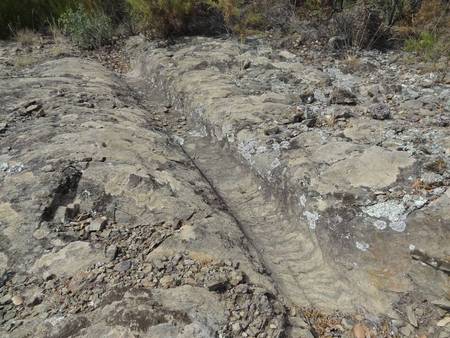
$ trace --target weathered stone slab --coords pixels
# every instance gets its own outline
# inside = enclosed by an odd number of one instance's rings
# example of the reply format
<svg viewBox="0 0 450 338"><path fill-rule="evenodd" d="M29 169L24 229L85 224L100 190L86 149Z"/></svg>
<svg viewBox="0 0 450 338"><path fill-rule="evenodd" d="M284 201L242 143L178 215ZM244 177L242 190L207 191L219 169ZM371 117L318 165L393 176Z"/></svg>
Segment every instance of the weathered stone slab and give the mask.
<svg viewBox="0 0 450 338"><path fill-rule="evenodd" d="M222 43L204 37L185 40L169 49L172 57L168 58L165 48L148 48L145 43L137 45L132 76L149 81L164 89L172 103L187 120L186 134L209 137L212 142L218 141L237 161L248 168L260 181L267 194L278 200L282 210L288 210L290 225L306 238L311 235L312 252L320 252L325 265L330 265L344 285L358 286L353 290L379 302L363 304L372 311L393 314L392 307L398 300L396 292L421 292L420 288L414 287L406 276L411 272L424 281L428 278L416 266L409 255L409 246L415 242L434 251L435 242L441 247L437 256L445 257L449 233L447 221L438 222L434 231L420 231L414 224L414 216L426 211L436 216L442 212L432 208L430 201L441 197L448 188L450 162L446 152L447 131L441 124L447 112L432 112L438 100L444 107L446 99L441 97L447 90L444 84L436 83L426 90L435 93L436 98L420 100L420 108L409 103L421 97L421 89L413 84L426 78L401 63L391 67L391 60L381 55L372 55L361 58L361 65L350 73L343 62L315 55L312 63L299 58L285 58L280 62L278 53L261 41L246 45L227 41ZM446 168L441 176L431 175L429 161ZM281 265L281 249L268 253L267 259ZM273 229L273 242L282 244L286 232ZM292 276L282 275L288 289L295 290ZM351 308L347 298L342 297L336 309ZM302 93L313 93L315 100L302 100ZM264 243L266 235L264 231L252 239ZM277 105L267 106L267 97L276 97ZM196 140L186 146L196 156ZM222 190L229 193L231 202L235 198L225 184ZM245 209L237 205L235 212L246 214ZM226 62L216 57L217 53L226 55ZM383 108L381 113L374 106Z"/></svg>

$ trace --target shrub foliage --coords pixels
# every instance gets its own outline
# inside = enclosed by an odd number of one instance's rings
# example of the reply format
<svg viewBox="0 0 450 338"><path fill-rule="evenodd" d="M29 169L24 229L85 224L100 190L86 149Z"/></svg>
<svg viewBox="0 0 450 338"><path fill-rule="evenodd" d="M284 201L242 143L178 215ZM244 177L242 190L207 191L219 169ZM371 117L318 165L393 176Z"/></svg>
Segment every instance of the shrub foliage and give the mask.
<svg viewBox="0 0 450 338"><path fill-rule="evenodd" d="M190 24L193 23L195 17L199 20L201 16L205 17L213 12L215 8L210 0L127 0L131 10L132 16L141 30L150 32L157 35L168 36L176 35L188 32Z"/></svg>
<svg viewBox="0 0 450 338"><path fill-rule="evenodd" d="M339 36L346 46L364 48L384 46L390 37L389 33L391 26L396 25L397 32L406 32L407 49L422 52L427 50L436 55L436 50L449 45L450 20L448 0L261 0L20 0L0 0L0 38L4 38L22 28L40 29L50 22L59 22L64 32L83 48L95 48L109 41L114 30L119 25L124 25L153 36L166 37L189 34L199 34L208 35L226 32L242 35L261 30L298 31L295 18L302 17L323 20L330 24L327 33L331 36Z"/></svg>
<svg viewBox="0 0 450 338"><path fill-rule="evenodd" d="M105 13L98 9L89 12L81 5L75 9L68 8L59 18L58 22L63 32L69 36L75 44L84 49L92 49L97 48L111 41L113 31L112 20Z"/></svg>
<svg viewBox="0 0 450 338"><path fill-rule="evenodd" d="M77 1L73 0L0 0L0 38L5 38L21 28L38 29L47 23L49 20L57 18L69 7L73 6Z"/></svg>

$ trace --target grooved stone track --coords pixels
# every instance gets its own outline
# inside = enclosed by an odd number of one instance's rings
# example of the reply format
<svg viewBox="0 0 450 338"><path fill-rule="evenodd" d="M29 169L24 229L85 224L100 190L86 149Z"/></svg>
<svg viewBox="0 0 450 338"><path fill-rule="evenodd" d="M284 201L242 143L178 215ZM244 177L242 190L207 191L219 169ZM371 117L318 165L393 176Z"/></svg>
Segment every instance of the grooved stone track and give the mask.
<svg viewBox="0 0 450 338"><path fill-rule="evenodd" d="M328 266L309 232L307 225L293 219L285 215L278 202L266 193L252 173L236 161L233 157L221 150L219 144L213 144L209 138L191 138L185 139L184 149L202 172L226 204L229 210L240 224L243 231L256 248L268 271L278 286L281 293L286 297L288 302L298 305L313 305L323 307L334 307L349 308L358 296L358 292L352 292L342 281L342 276Z"/></svg>
<svg viewBox="0 0 450 338"><path fill-rule="evenodd" d="M156 87L171 105L164 113L155 116L161 127L184 140L183 147L224 202L258 253L286 300L298 305L313 305L328 310L357 311L361 308L369 313L384 314L397 318L398 306L404 307L404 298L414 293L414 305L449 294L445 272L424 267L413 258L411 248L416 248L437 259L448 256L449 196L448 132L440 121L447 119L430 105L430 96L424 96L420 106L427 110L427 118L419 125L413 115L419 110L411 106L410 85L419 78L402 65L391 67L392 61L383 55L369 55L381 65L374 71L368 65L348 73L341 61L326 55L298 55L274 49L261 41L251 40L243 44L230 40L191 38L167 47L136 40L129 43L134 55L134 70L129 77L146 82L145 88ZM435 83L432 90L443 105L448 85ZM381 110L390 114L381 117L376 113ZM429 189L417 186L422 181ZM405 88L398 86L404 80ZM392 97L394 86L398 89Z"/></svg>
<svg viewBox="0 0 450 338"><path fill-rule="evenodd" d="M324 63L322 70L291 53L274 51L262 41L244 45L232 40L198 38L164 48L135 39L138 60L134 71L123 78L86 59L72 57L50 60L43 47L31 51L32 55L44 53L42 60L21 70L12 69L18 48L0 44L0 57L7 76L0 80L0 243L0 336L15 337L162 337L287 337L321 336L319 324L298 306L310 306L320 322L334 310L342 310L321 331L344 337L352 327L337 328L335 319L353 318L356 311L378 331L373 336L391 336L408 329L418 336L434 326L443 315L432 305L448 295L450 151L445 111L436 113L435 106L445 103L447 86L428 83L427 88L436 98L436 105L422 105L430 114L419 123L409 117L408 90L401 90L388 104L373 105L371 81L363 69L358 79ZM377 120L379 115L365 115L366 108L375 112L391 110L392 119ZM374 73L375 79L390 91L390 77ZM298 106L299 94L308 90L309 97ZM384 314L397 321L384 326ZM386 65L384 56L379 57L380 65ZM358 87L355 94L344 89Z"/></svg>
<svg viewBox="0 0 450 338"><path fill-rule="evenodd" d="M297 219L286 210L278 199L260 181L251 170L237 160L230 151L218 142L207 136L201 136L196 132L192 132L202 127L196 121L180 122L186 119L181 112L173 110L169 111L156 107L160 105L165 105L162 94L157 89L147 85L139 80L129 79L129 85L145 109L152 113L163 129L177 142L196 168L218 196L219 200L225 204L226 210L236 221L249 242L253 245L259 259L274 282L278 290L288 303L295 306L311 306L327 309L332 308L350 312L368 302L367 293L360 292L357 285L353 285L349 280L326 261L316 239L310 232L308 225L302 220ZM166 111L162 115L154 112Z"/></svg>

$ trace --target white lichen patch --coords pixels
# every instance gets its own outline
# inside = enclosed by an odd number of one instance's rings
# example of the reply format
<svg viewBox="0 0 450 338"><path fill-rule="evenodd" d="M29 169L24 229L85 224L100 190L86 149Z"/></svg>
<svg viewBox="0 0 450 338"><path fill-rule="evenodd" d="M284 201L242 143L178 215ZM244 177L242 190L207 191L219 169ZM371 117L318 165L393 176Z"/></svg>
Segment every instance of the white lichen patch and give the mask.
<svg viewBox="0 0 450 338"><path fill-rule="evenodd" d="M405 195L402 200L390 200L382 202L363 208L363 212L372 217L376 218L378 219L372 223L378 230L384 230L388 225L393 231L402 232L406 229L406 224L407 216L413 211L424 206L427 202L427 200L421 196L415 196Z"/></svg>
<svg viewBox="0 0 450 338"><path fill-rule="evenodd" d="M234 130L233 125L230 123L226 123L222 126L221 135L222 136L218 137L219 140L223 140L223 136L227 137L226 138L229 143L234 143L235 139Z"/></svg>
<svg viewBox="0 0 450 338"><path fill-rule="evenodd" d="M208 132L207 131L206 126L202 125L200 128L189 131L189 134L194 137L204 137L208 136Z"/></svg>
<svg viewBox="0 0 450 338"><path fill-rule="evenodd" d="M270 168L271 166L271 170L272 170L280 166L281 164L280 160L277 158L275 158L272 162Z"/></svg>
<svg viewBox="0 0 450 338"><path fill-rule="evenodd" d="M273 174L275 169L281 166L281 163L279 159L278 158L274 158L270 164L270 166L267 171L267 178L269 182L273 181Z"/></svg>
<svg viewBox="0 0 450 338"><path fill-rule="evenodd" d="M365 252L369 249L370 245L367 243L359 241L355 241L357 242L355 243L357 248L358 249L364 252Z"/></svg>
<svg viewBox="0 0 450 338"><path fill-rule="evenodd" d="M405 215L406 211L405 207L403 203L395 200L388 200L390 201L381 202L367 207L362 210L370 216L383 220L383 219L388 221L389 227L394 230L400 232L404 230L407 224L403 224L406 218Z"/></svg>
<svg viewBox="0 0 450 338"><path fill-rule="evenodd" d="M281 162L279 158L280 151L269 148L265 145L258 144L257 140L251 140L247 141L243 141L238 144L238 151L243 158L248 162L248 164L254 168L258 174L266 178L269 182L273 180L273 171L277 168L281 166Z"/></svg>
<svg viewBox="0 0 450 338"><path fill-rule="evenodd" d="M7 171L9 167L8 163L4 162L0 162L0 171Z"/></svg>
<svg viewBox="0 0 450 338"><path fill-rule="evenodd" d="M385 218L391 221L397 221L400 215L404 214L405 210L404 204L395 200L390 200L388 201L382 202L369 206L364 209L364 212L373 217L380 218Z"/></svg>
<svg viewBox="0 0 450 338"><path fill-rule="evenodd" d="M185 141L184 140L182 137L175 135L172 136L174 142L180 145L181 146L183 145Z"/></svg>
<svg viewBox="0 0 450 338"><path fill-rule="evenodd" d="M303 214L306 217L309 227L311 230L315 230L317 225L316 221L317 222L320 216L316 213L311 212L307 211L304 211Z"/></svg>
<svg viewBox="0 0 450 338"><path fill-rule="evenodd" d="M23 164L19 163L13 164L9 164L5 162L1 162L0 165L0 171L6 172L8 174L12 174L10 175L21 173L25 168Z"/></svg>
<svg viewBox="0 0 450 338"><path fill-rule="evenodd" d="M252 140L251 140L247 142L243 142L239 143L238 147L238 151L245 160L251 165L253 165L255 161L254 162L253 156L256 152L257 146L258 146L256 141Z"/></svg>
<svg viewBox="0 0 450 338"><path fill-rule="evenodd" d="M424 206L427 202L427 200L421 196L418 196L420 197L415 200L414 201L414 205L416 208L420 208Z"/></svg>
<svg viewBox="0 0 450 338"><path fill-rule="evenodd" d="M266 152L267 151L267 147L265 145L261 145L257 147L256 152L257 154L261 154Z"/></svg>
<svg viewBox="0 0 450 338"><path fill-rule="evenodd" d="M406 227L406 223L407 215L400 215L398 219L394 221L392 221L389 225L389 227L393 230L397 232L401 232L405 231Z"/></svg>
<svg viewBox="0 0 450 338"><path fill-rule="evenodd" d="M277 154L281 154L281 150L284 149L289 149L290 145L289 141L282 141L281 143L275 142L272 144L272 148Z"/></svg>
<svg viewBox="0 0 450 338"><path fill-rule="evenodd" d="M302 207L305 207L306 205L306 199L305 195L301 195L299 199L299 202Z"/></svg>
<svg viewBox="0 0 450 338"><path fill-rule="evenodd" d="M385 221L381 220L376 220L373 224L378 230L382 230L386 229L387 225L387 223Z"/></svg>

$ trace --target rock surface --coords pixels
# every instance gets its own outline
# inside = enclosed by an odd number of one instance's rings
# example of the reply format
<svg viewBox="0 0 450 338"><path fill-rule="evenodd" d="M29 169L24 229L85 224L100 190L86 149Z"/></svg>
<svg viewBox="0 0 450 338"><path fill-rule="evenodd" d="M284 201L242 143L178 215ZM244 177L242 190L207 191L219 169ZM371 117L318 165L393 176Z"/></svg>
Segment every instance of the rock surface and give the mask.
<svg viewBox="0 0 450 338"><path fill-rule="evenodd" d="M287 331L286 308L270 277L262 273L261 263L232 216L217 206L217 196L186 155L156 124L151 111L145 110L124 81L98 63L84 58L66 57L40 62L20 70L8 68L0 82L1 121L9 127L1 134L0 209L1 337L202 337L244 335L251 336L280 337ZM210 291L208 286L215 277L223 280L223 287ZM3 46L2 53L6 54L13 47ZM34 114L41 109L46 114ZM37 107L30 110L31 102Z"/></svg>
<svg viewBox="0 0 450 338"><path fill-rule="evenodd" d="M172 116L183 117L183 124L172 129L182 146L217 189L230 209L242 223L279 289L288 301L299 306L315 306L326 310L361 311L398 318L398 311L406 318L406 303L412 302L414 308L448 294L448 276L444 270L423 265L409 253L416 247L439 260L448 260L450 234L449 195L450 163L445 144L449 134L448 124L442 123L450 113L448 106L449 85L439 80L438 74L420 73L394 60L394 55L369 52L362 54L350 73L346 63L325 55L315 56L311 64L307 52L296 57L279 57L279 52L258 39L243 45L227 39L192 38L166 48L136 39L128 43L134 62L134 81L145 81L145 86L162 88L173 107ZM246 191L244 180L238 178L247 169L253 183L248 187L263 190L267 200L246 206L244 198L236 196L238 188ZM211 147L232 156L209 156ZM173 125L173 117L164 117L163 125ZM315 100L305 99L305 93L314 93ZM278 205L277 211L269 211L273 202Z"/></svg>
<svg viewBox="0 0 450 338"><path fill-rule="evenodd" d="M255 38L243 44L227 39L189 38L167 47L137 37L130 40L124 52L131 57L133 71L122 77L89 58L77 56L39 56L49 50L46 46L32 50L34 63L20 69L14 66L17 53L13 44L0 45L0 145L0 301L1 323L0 336L15 337L345 337L352 335L382 337L417 335L444 337L450 331L446 322L450 240L449 85L431 73L420 74L395 61L393 55L366 52L353 64L325 55L273 50L267 42Z"/></svg>

